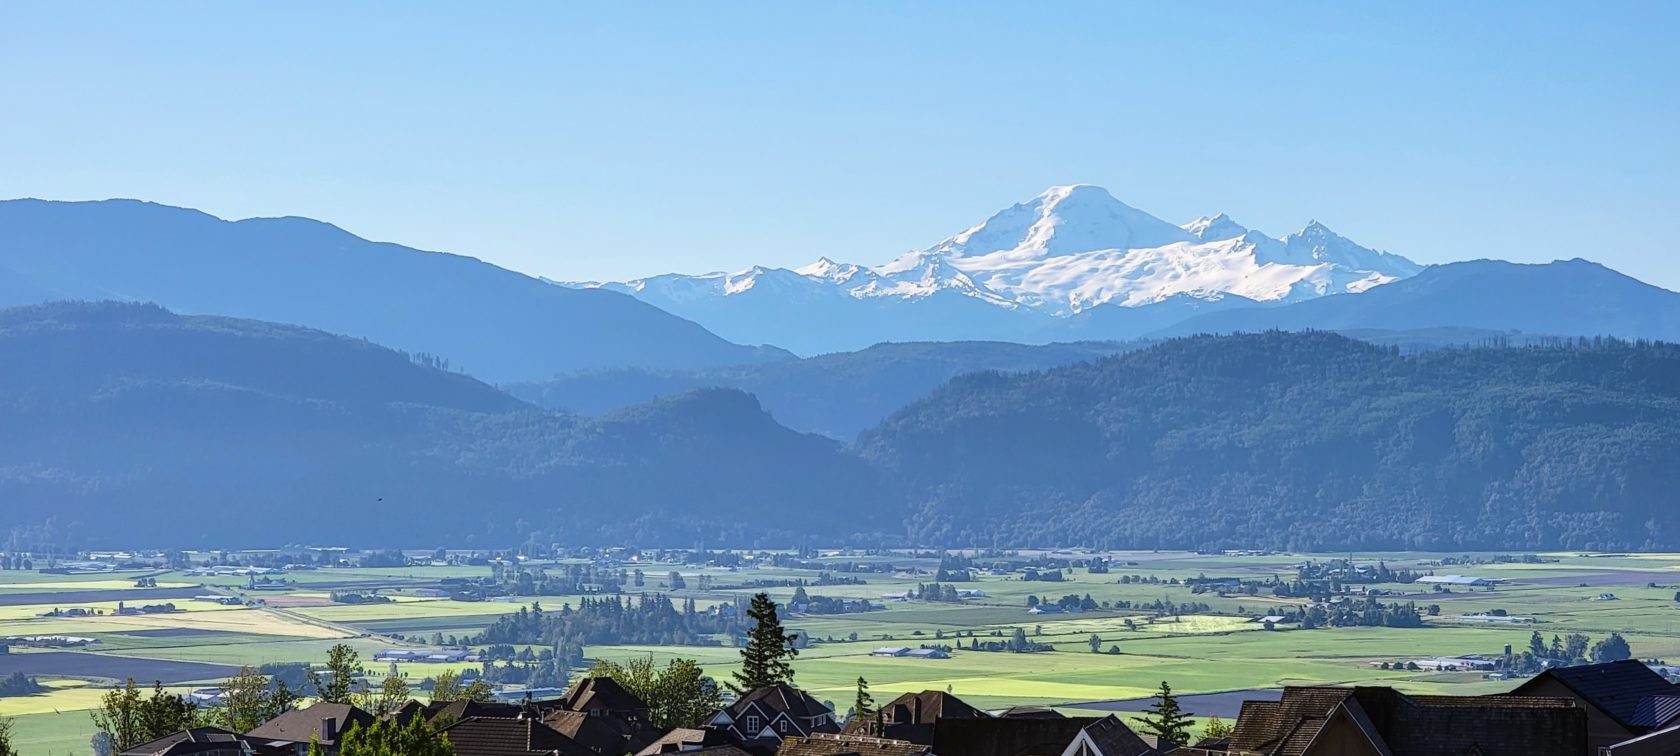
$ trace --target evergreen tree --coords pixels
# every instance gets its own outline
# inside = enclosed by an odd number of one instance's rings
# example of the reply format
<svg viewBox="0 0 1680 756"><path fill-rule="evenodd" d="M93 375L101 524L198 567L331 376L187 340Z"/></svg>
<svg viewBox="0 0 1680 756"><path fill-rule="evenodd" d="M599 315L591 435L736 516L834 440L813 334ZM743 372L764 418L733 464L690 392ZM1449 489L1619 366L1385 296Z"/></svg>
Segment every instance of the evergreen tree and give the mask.
<svg viewBox="0 0 1680 756"><path fill-rule="evenodd" d="M1183 714L1180 707L1167 682L1163 681L1154 702L1149 708L1149 713L1142 716L1139 720L1145 733L1154 735L1163 740L1180 745L1185 744L1189 740L1191 718Z"/></svg>
<svg viewBox="0 0 1680 756"><path fill-rule="evenodd" d="M876 711L873 699L869 691L869 685L865 679L861 676L856 679L856 691L852 717L856 719L875 719ZM879 735L874 730L875 725L872 725L871 735Z"/></svg>
<svg viewBox="0 0 1680 756"><path fill-rule="evenodd" d="M12 719L7 718L0 718L0 756L19 756L19 753L12 744L11 740L13 725Z"/></svg>
<svg viewBox="0 0 1680 756"><path fill-rule="evenodd" d="M746 616L755 623L748 633L747 642L741 652L742 669L734 674L734 682L729 686L737 695L759 687L791 682L794 672L790 661L799 654L793 644L795 636L784 631L776 610L776 606L766 593L760 592L753 597Z"/></svg>

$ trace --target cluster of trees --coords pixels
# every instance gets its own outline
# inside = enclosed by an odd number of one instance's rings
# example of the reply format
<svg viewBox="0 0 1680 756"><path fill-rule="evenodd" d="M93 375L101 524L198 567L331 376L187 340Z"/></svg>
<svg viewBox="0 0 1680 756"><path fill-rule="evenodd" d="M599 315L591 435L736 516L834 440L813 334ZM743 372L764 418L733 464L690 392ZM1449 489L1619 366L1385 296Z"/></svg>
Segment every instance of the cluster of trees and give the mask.
<svg viewBox="0 0 1680 756"><path fill-rule="evenodd" d="M0 698L9 697L27 696L42 692L45 688L40 685L37 679L27 675L20 670L0 679Z"/></svg>
<svg viewBox="0 0 1680 756"><path fill-rule="evenodd" d="M25 557L6 555L0 555L0 570L34 570L33 560Z"/></svg>
<svg viewBox="0 0 1680 756"><path fill-rule="evenodd" d="M131 677L124 686L107 691L91 714L97 734L94 740L108 743L110 752L120 752L178 731L196 726L202 721L198 706L183 696L166 691L159 682L146 696Z"/></svg>
<svg viewBox="0 0 1680 756"><path fill-rule="evenodd" d="M1411 570L1392 570L1380 561L1374 568L1364 569L1348 559L1338 558L1324 561L1309 560L1301 564L1297 569L1296 579L1305 582L1329 582L1339 591L1341 586L1347 584L1362 584L1413 583L1424 574Z"/></svg>
<svg viewBox="0 0 1680 756"><path fill-rule="evenodd" d="M939 602L959 602L963 600L958 588L953 585L944 585L937 583L918 584L910 593L910 598L917 600Z"/></svg>
<svg viewBox="0 0 1680 756"><path fill-rule="evenodd" d="M633 659L623 665L608 661L597 661L588 672L589 676L610 677L649 706L649 719L654 726L662 730L681 727L700 727L706 716L723 706L722 689L711 677L705 675L697 661L684 658L671 659L662 667L657 667L651 657Z"/></svg>
<svg viewBox="0 0 1680 756"><path fill-rule="evenodd" d="M392 720L379 719L366 729L355 723L344 733L337 746L338 756L454 756L455 752L446 735L437 733L420 717L412 717L405 727ZM322 756L324 751L317 740L312 739L308 752L309 756Z"/></svg>
<svg viewBox="0 0 1680 756"><path fill-rule="evenodd" d="M582 650L585 645L719 645L718 635L728 636L739 632L742 624L729 612L699 612L692 597L686 600L679 611L665 594L642 594L633 599L617 596L582 598L575 609L568 603L558 611L546 611L536 603L513 614L504 616L472 640L473 644L520 644L563 645Z"/></svg>
<svg viewBox="0 0 1680 756"><path fill-rule="evenodd" d="M971 559L963 555L957 554L946 554L941 556L941 561L937 570L935 580L940 583L955 582L969 582L974 580L974 566Z"/></svg>
<svg viewBox="0 0 1680 756"><path fill-rule="evenodd" d="M1019 653L1030 653L1049 652L1055 650L1053 645L1030 640L1024 628L1016 627L1012 632L1008 640L998 641L983 641L970 635L970 645L966 647L967 650L980 651ZM959 638L957 642L957 649L965 649Z"/></svg>
<svg viewBox="0 0 1680 756"><path fill-rule="evenodd" d="M349 592L333 591L329 593L329 600L335 603L356 604L389 603L394 600L390 597L374 593Z"/></svg>
<svg viewBox="0 0 1680 756"><path fill-rule="evenodd" d="M1531 634L1527 648L1513 654L1506 662L1511 671L1526 674L1535 673L1544 668L1548 663L1567 666L1625 660L1634 657L1629 644L1620 633L1613 632L1606 638L1595 643L1589 636L1579 633L1574 633L1561 637L1554 635L1548 644L1537 630Z"/></svg>
<svg viewBox="0 0 1680 756"><path fill-rule="evenodd" d="M1424 623L1417 607L1413 602L1384 604L1373 597L1367 597L1362 601L1348 601L1336 604L1301 607L1284 611L1282 615L1304 629L1314 629L1322 627L1385 627L1408 628L1422 627Z"/></svg>
<svg viewBox="0 0 1680 756"><path fill-rule="evenodd" d="M815 615L832 615L872 611L878 607L866 599L851 599L808 594L803 586L798 586L789 604L802 608L805 613Z"/></svg>

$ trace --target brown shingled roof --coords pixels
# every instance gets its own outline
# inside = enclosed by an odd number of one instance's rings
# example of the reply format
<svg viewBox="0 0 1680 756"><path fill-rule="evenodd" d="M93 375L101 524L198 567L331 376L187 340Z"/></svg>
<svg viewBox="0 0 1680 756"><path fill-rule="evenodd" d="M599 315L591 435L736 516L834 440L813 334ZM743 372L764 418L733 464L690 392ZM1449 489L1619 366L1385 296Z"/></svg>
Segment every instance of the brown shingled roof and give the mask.
<svg viewBox="0 0 1680 756"><path fill-rule="evenodd" d="M442 729L458 756L597 756L594 752L540 722L530 719L516 719L485 717L470 717Z"/></svg>
<svg viewBox="0 0 1680 756"><path fill-rule="evenodd" d="M829 734L815 734L808 737L795 737L784 740L777 752L777 756L924 756L929 753L928 747L901 740Z"/></svg>
<svg viewBox="0 0 1680 756"><path fill-rule="evenodd" d="M1279 702L1245 702L1229 745L1230 753L1255 753L1270 756L1300 756L1309 752L1314 741L1330 724L1345 719L1368 737L1378 752L1399 756L1457 756L1463 754L1541 756L1578 756L1586 751L1586 713L1567 699L1508 696L1453 697L1435 696L1408 696L1390 688L1363 687L1355 688L1286 688Z"/></svg>

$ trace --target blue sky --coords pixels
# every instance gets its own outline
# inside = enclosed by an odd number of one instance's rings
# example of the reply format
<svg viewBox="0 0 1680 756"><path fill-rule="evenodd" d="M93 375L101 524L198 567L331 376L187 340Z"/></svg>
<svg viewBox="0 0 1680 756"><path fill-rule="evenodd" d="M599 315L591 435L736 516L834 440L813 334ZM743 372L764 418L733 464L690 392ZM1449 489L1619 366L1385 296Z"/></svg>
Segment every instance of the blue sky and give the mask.
<svg viewBox="0 0 1680 756"><path fill-rule="evenodd" d="M1278 236L1315 218L1359 242L1432 263L1485 256L1527 261L1586 256L1663 286L1680 289L1680 256L1669 228L1680 196L1680 56L1673 41L1680 3L595 3L416 4L412 3L10 3L0 10L0 197L141 198L232 216L303 215L330 221L366 237L474 255L526 272L570 280L806 263L820 255L870 264L930 244L1054 183L1100 183L1126 202L1177 223L1218 211Z"/></svg>

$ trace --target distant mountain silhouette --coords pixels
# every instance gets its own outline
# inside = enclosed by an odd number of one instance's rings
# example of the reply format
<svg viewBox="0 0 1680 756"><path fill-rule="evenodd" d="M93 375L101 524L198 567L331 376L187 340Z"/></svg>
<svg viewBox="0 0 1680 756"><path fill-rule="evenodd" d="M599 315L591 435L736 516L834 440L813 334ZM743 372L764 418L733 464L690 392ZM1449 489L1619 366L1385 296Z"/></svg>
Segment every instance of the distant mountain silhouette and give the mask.
<svg viewBox="0 0 1680 756"><path fill-rule="evenodd" d="M150 305L65 303L0 311L0 505L0 528L40 525L52 517L60 534L90 542L144 544L344 542L387 544L511 542L541 531L586 541L692 543L697 539L790 541L813 529L836 527L840 501L873 498L871 473L836 442L781 429L746 394L721 390L694 392L596 421L539 410L469 377L416 364L399 353L361 341L292 326L219 317L180 316ZM792 500L814 504L801 518L789 520L781 509ZM869 531L871 520L852 514L843 527Z"/></svg>
<svg viewBox="0 0 1680 756"><path fill-rule="evenodd" d="M506 391L540 406L595 416L658 397L709 387L728 387L754 394L779 422L791 428L847 440L958 375L985 370L1017 371L1047 369L1142 347L1145 343L1091 342L1034 346L996 342L926 342L877 345L866 349L770 363L695 370L616 369L578 372L539 382L508 384Z"/></svg>
<svg viewBox="0 0 1680 756"><path fill-rule="evenodd" d="M1407 330L1452 327L1571 336L1609 336L1680 341L1680 294L1656 287L1592 262L1576 259L1545 264L1520 264L1489 259L1431 266L1413 277L1355 294L1330 296L1283 306L1229 309L1197 316L1158 331L1155 336L1242 331L1319 329L1324 330L1372 329Z"/></svg>
<svg viewBox="0 0 1680 756"><path fill-rule="evenodd" d="M214 314L296 324L362 338L402 350L434 354L487 381L545 378L558 372L597 367L687 368L738 364L785 357L785 352L731 344L693 323L616 292L563 288L471 258L367 241L328 224L301 218L267 218L227 222L197 211L135 201L72 202L0 201L0 306L68 299L154 302L183 313Z"/></svg>

